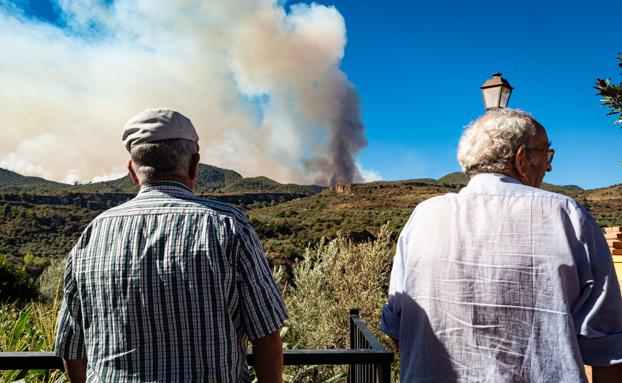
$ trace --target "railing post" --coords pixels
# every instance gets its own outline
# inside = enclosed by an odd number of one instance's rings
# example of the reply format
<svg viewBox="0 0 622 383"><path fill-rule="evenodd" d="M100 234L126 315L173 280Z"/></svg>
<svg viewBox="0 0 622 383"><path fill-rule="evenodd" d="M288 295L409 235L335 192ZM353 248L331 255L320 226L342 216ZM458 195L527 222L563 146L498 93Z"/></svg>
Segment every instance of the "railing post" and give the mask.
<svg viewBox="0 0 622 383"><path fill-rule="evenodd" d="M387 363L380 363L375 365L376 375L376 381L380 383L390 383L391 381L391 365Z"/></svg>
<svg viewBox="0 0 622 383"><path fill-rule="evenodd" d="M356 327L354 324L352 316L353 317L357 317L358 319L360 312L358 308L351 308L349 312L349 323L350 345L350 349L356 348L356 337L355 339L356 333Z"/></svg>
<svg viewBox="0 0 622 383"><path fill-rule="evenodd" d="M357 334L356 327L353 320L353 317L358 317L360 312L358 308L350 308L349 313L349 333L350 339L349 348L352 349L357 348L357 344L356 339ZM355 364L350 364L348 374L348 382L353 383L357 381L356 366Z"/></svg>

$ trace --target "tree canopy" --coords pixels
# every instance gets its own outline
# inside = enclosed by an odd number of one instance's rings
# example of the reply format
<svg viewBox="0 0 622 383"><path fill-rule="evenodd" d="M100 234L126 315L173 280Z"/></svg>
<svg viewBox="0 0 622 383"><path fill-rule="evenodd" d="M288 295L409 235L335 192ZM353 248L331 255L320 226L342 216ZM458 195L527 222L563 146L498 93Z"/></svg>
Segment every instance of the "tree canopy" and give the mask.
<svg viewBox="0 0 622 383"><path fill-rule="evenodd" d="M622 82L618 84L612 83L610 79L601 79L599 78L595 87L597 94L602 97L601 101L605 107L609 109L608 115L617 115L614 124L622 124ZM618 66L622 69L622 53L620 53L618 59L619 61Z"/></svg>
<svg viewBox="0 0 622 383"><path fill-rule="evenodd" d="M0 302L27 302L38 298L38 291L36 286L23 269L20 269L9 264L4 257L0 257Z"/></svg>

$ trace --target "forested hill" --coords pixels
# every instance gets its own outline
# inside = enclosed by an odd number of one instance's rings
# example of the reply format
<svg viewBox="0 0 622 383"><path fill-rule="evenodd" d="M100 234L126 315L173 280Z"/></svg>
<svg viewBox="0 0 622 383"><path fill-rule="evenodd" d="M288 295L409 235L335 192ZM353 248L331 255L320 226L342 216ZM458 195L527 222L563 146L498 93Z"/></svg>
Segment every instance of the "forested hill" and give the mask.
<svg viewBox="0 0 622 383"><path fill-rule="evenodd" d="M52 194L65 191L71 185L46 180L42 178L25 176L19 174L2 168L0 168L0 192L26 192L35 194L40 193Z"/></svg>
<svg viewBox="0 0 622 383"><path fill-rule="evenodd" d="M42 178L24 176L14 172L0 168L0 256L13 264L25 267L31 275L36 276L48 265L51 259L65 257L88 222L104 210L127 201L136 194L137 188L127 176L112 181L75 185L71 185L50 181ZM257 177L245 178L235 171L208 165L199 164L195 193L236 205L248 211L256 206L270 206L294 199L313 195L325 189L319 186L311 185L282 184L265 177Z"/></svg>
<svg viewBox="0 0 622 383"><path fill-rule="evenodd" d="M367 241L375 238L381 225L387 223L396 238L417 204L431 197L450 192L458 192L465 184L464 174L454 173L436 180L430 179L418 179L399 181L380 181L363 184L343 185L327 189L311 196L269 206L259 206L248 211L249 218L257 231L270 256L282 263L287 263L301 255L308 244L318 243L322 237L330 239L340 235L355 242ZM601 226L622 226L622 184L598 189L584 190L576 186L562 186L546 184L542 188L572 197L588 209Z"/></svg>
<svg viewBox="0 0 622 383"><path fill-rule="evenodd" d="M233 194L256 193L284 193L302 195L311 195L322 190L321 186L312 185L282 184L265 177L245 178L235 171L204 164L199 164L197 183L195 190L198 194L210 194L214 193ZM86 193L90 194L97 193L136 193L137 189L128 176L109 181L76 185L71 185L50 181L37 177L27 177L11 171L0 168L0 193L24 193L38 195L57 195L71 193Z"/></svg>
<svg viewBox="0 0 622 383"><path fill-rule="evenodd" d="M574 198L585 190L576 185L556 185L544 182L543 185L543 189L557 193L571 196ZM464 173L460 172L454 172L439 178L438 183L442 184L465 185L468 183L468 178Z"/></svg>
<svg viewBox="0 0 622 383"><path fill-rule="evenodd" d="M265 177L243 178L238 172L201 164L196 192L243 208L258 233L270 259L275 264L290 265L303 256L306 246L318 244L322 238L341 236L355 242L367 241L375 238L380 227L387 222L396 237L417 203L430 197L449 192L457 192L467 183L462 173L451 173L437 180L427 178L399 181L380 181L361 184L341 185L330 188L290 184L284 185ZM84 228L96 215L133 197L137 189L127 177L105 182L73 186L20 175L0 168L0 256L17 265L25 266L34 277L53 259L65 257ZM565 186L545 184L545 189L570 196L586 207L601 226L622 226L622 184L604 188L585 190L573 185Z"/></svg>

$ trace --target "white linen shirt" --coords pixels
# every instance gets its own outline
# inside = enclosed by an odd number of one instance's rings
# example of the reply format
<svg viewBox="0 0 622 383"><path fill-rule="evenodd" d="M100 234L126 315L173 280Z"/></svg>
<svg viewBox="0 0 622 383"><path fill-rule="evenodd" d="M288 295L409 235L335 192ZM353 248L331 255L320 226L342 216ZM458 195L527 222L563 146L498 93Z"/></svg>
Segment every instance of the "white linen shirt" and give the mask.
<svg viewBox="0 0 622 383"><path fill-rule="evenodd" d="M571 198L524 185L510 177L497 174L481 174L474 177L458 194L452 193L432 198L418 205L399 237L391 277L388 302L381 314L381 330L399 340L402 382L571 382L586 381L583 365L605 366L622 362L622 300L609 249L601 230L589 213Z"/></svg>

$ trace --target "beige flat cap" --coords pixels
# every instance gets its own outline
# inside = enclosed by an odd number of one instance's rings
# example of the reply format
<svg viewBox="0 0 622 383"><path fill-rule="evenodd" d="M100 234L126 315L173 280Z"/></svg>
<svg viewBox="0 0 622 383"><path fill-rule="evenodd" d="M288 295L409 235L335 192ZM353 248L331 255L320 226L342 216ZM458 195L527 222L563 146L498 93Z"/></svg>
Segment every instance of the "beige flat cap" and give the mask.
<svg viewBox="0 0 622 383"><path fill-rule="evenodd" d="M175 110L164 108L151 108L145 110L132 118L125 124L122 139L124 144L128 151L134 146L139 144L171 139L184 139L198 143L199 137L190 119Z"/></svg>

